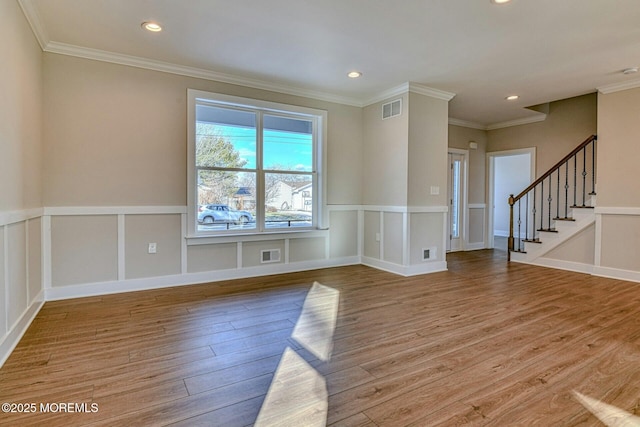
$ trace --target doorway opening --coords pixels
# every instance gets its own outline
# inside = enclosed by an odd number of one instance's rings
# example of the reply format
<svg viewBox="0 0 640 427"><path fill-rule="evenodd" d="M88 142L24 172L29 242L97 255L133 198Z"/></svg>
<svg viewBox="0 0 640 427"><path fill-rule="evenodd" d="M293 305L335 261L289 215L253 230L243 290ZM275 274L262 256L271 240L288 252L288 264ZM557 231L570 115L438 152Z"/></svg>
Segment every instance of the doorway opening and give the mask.
<svg viewBox="0 0 640 427"><path fill-rule="evenodd" d="M509 208L508 199L511 194L516 195L527 187L535 178L535 148L521 149L487 153L489 176L489 212L487 228L488 243L486 247L507 250L507 239L509 235Z"/></svg>

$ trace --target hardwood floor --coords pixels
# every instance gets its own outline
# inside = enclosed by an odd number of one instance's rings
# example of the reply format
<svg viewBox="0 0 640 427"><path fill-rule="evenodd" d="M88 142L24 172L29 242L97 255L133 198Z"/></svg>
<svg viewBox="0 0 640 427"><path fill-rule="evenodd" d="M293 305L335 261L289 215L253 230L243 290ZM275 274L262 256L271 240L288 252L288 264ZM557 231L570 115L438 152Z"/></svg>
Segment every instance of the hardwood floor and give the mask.
<svg viewBox="0 0 640 427"><path fill-rule="evenodd" d="M267 425L397 426L478 425L507 426L562 426L603 425L576 398L574 391L634 414L640 414L640 284L506 262L506 252L486 250L448 255L448 272L405 278L362 266L356 266L107 296L46 303L12 355L0 371L0 402L35 405L35 413L0 413L0 425L95 426L135 425L224 426ZM64 412L66 402L77 412Z"/></svg>

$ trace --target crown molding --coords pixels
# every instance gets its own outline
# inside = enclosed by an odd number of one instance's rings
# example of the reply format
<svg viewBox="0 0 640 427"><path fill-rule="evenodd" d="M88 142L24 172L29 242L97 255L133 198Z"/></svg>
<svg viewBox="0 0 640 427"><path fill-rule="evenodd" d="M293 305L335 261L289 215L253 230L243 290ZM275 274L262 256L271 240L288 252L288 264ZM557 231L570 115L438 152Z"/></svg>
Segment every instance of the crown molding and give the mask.
<svg viewBox="0 0 640 427"><path fill-rule="evenodd" d="M456 94L415 83L409 83L409 91L415 93L446 101L450 101Z"/></svg>
<svg viewBox="0 0 640 427"><path fill-rule="evenodd" d="M476 129L481 130L487 130L487 126L479 123L463 120L450 117L448 121L449 124L452 125L468 128Z"/></svg>
<svg viewBox="0 0 640 427"><path fill-rule="evenodd" d="M31 0L18 0L18 3L22 10L24 15L32 30L43 52L49 43L50 39L37 11L37 9Z"/></svg>
<svg viewBox="0 0 640 427"><path fill-rule="evenodd" d="M77 57L156 71L237 85L320 100L339 104L360 107L364 106L360 100L352 98L280 84L222 73L204 69L179 65L171 63L144 58L83 47L56 42L49 42L43 50L46 52Z"/></svg>
<svg viewBox="0 0 640 427"><path fill-rule="evenodd" d="M597 88L598 93L607 94L632 89L640 87L640 80L627 81L629 82L611 84L602 86Z"/></svg>
<svg viewBox="0 0 640 427"><path fill-rule="evenodd" d="M402 95L406 93L411 92L447 101L450 101L456 94L414 83L408 82L384 91L364 102L362 106L365 107L385 100L393 97Z"/></svg>
<svg viewBox="0 0 640 427"><path fill-rule="evenodd" d="M515 126L534 123L545 121L547 116L546 114L538 114L538 115L530 117L502 122L497 123L486 126L486 130L493 130Z"/></svg>

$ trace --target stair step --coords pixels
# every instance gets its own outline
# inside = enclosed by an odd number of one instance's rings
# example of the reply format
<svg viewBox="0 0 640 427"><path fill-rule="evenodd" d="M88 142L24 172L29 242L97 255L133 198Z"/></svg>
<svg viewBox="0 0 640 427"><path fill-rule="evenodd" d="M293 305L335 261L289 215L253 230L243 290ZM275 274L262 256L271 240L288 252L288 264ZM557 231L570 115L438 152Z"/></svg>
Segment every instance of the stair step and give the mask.
<svg viewBox="0 0 640 427"><path fill-rule="evenodd" d="M552 219L555 221L574 221L576 220L572 217L557 217Z"/></svg>
<svg viewBox="0 0 640 427"><path fill-rule="evenodd" d="M543 242L539 240L541 239L523 239L522 242L533 243L541 244Z"/></svg>
<svg viewBox="0 0 640 427"><path fill-rule="evenodd" d="M594 207L593 206L579 205L573 205L569 207L573 209L594 209Z"/></svg>
<svg viewBox="0 0 640 427"><path fill-rule="evenodd" d="M519 253L526 254L527 252L523 250L519 250L515 249L510 252L515 253Z"/></svg>
<svg viewBox="0 0 640 427"><path fill-rule="evenodd" d="M540 228L542 229L537 229L537 231L548 232L556 233L559 231L557 230L552 228L544 229Z"/></svg>

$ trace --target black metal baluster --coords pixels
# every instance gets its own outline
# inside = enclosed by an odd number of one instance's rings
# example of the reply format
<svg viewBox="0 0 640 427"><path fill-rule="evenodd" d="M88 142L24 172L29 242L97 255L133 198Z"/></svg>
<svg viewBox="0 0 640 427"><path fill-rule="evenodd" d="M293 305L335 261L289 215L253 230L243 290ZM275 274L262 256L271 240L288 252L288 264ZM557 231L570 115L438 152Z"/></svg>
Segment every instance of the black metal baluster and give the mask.
<svg viewBox="0 0 640 427"><path fill-rule="evenodd" d="M560 210L560 202L559 204L560 196L560 169L558 169L557 172L557 187L556 210L556 218L558 219L561 217L559 216Z"/></svg>
<svg viewBox="0 0 640 427"><path fill-rule="evenodd" d="M521 244L521 199L519 199L518 202L518 233L517 237L518 243L518 251L520 252L522 251Z"/></svg>
<svg viewBox="0 0 640 427"><path fill-rule="evenodd" d="M574 184L573 188L574 192L574 197L573 206L577 206L577 156L574 156Z"/></svg>
<svg viewBox="0 0 640 427"><path fill-rule="evenodd" d="M534 186L533 193L533 198L532 219L532 241L536 240L535 228L536 208L536 189Z"/></svg>
<svg viewBox="0 0 640 427"><path fill-rule="evenodd" d="M586 145L583 150L583 159L582 186L583 184L582 191L582 207L586 206L585 201L586 203L586 177L587 173L586 168Z"/></svg>
<svg viewBox="0 0 640 427"><path fill-rule="evenodd" d="M529 193L527 193L526 196L526 200L525 207L526 205L525 213L526 211L525 222L525 239L528 240L529 240L528 231L529 230L528 226L529 208L528 209L529 203Z"/></svg>
<svg viewBox="0 0 640 427"><path fill-rule="evenodd" d="M541 202L540 223L540 227L539 231L543 230L544 229L543 225L544 213L544 180L540 181L541 187L541 193L540 198Z"/></svg>
<svg viewBox="0 0 640 427"><path fill-rule="evenodd" d="M592 150L592 191L588 194L592 195L596 195L595 188L595 176L596 172L595 165L595 155L596 141L595 139L591 142Z"/></svg>
<svg viewBox="0 0 640 427"><path fill-rule="evenodd" d="M568 191L569 187L568 180L568 159L565 165L565 218L568 218Z"/></svg>
<svg viewBox="0 0 640 427"><path fill-rule="evenodd" d="M551 174L549 177L549 195L547 201L548 199L548 228L546 229L550 230L551 228L551 221L552 201L552 191Z"/></svg>

